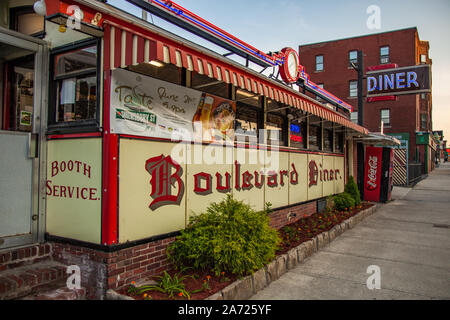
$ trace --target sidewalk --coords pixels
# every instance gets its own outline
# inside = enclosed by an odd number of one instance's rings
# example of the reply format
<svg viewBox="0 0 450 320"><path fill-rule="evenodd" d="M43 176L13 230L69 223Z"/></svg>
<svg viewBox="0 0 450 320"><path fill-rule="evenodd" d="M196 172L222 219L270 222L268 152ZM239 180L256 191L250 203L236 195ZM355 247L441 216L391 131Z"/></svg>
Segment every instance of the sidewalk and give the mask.
<svg viewBox="0 0 450 320"><path fill-rule="evenodd" d="M290 271L251 298L253 300L294 300L337 299L341 300L362 299L366 300L379 299L411 299L415 300L430 299L450 299L450 229L444 226L450 225L450 163L442 165L412 189L402 188L395 188L393 194L394 201L382 206L374 215L369 217L354 228L346 232L303 264ZM381 290L369 290L365 284L371 274L367 274L367 268L372 265L381 267Z"/></svg>

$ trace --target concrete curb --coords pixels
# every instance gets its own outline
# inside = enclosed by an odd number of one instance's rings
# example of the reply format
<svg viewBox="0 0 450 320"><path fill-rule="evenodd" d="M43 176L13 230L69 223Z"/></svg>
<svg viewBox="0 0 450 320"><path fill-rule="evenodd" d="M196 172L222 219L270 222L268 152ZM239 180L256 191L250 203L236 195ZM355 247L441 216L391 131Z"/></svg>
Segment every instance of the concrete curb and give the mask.
<svg viewBox="0 0 450 320"><path fill-rule="evenodd" d="M303 243L297 247L292 249L285 254L279 256L273 261L252 275L237 281L225 288L221 291L204 300L246 300L250 298L255 294L266 287L272 282L278 279L289 270L295 268L298 264L302 264L315 253L322 249L346 231L354 228L355 226L366 218L375 213L378 208L376 204L375 205L361 212L338 225L334 226L331 230L321 233L311 240Z"/></svg>

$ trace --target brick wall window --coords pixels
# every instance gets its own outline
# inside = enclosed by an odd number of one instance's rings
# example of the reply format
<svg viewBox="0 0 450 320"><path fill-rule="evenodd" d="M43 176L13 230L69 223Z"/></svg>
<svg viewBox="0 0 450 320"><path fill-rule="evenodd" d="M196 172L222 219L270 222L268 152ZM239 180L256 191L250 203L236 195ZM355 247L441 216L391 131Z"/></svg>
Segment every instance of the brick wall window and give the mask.
<svg viewBox="0 0 450 320"><path fill-rule="evenodd" d="M326 102L318 96L316 96L316 100L320 102ZM317 84L318 87L322 89L324 89L324 84Z"/></svg>
<svg viewBox="0 0 450 320"><path fill-rule="evenodd" d="M390 48L387 46L385 46L380 48L380 64L385 64L390 63Z"/></svg>
<svg viewBox="0 0 450 320"><path fill-rule="evenodd" d="M420 57L420 63L422 64L426 64L427 62L427 55L425 54L421 54Z"/></svg>
<svg viewBox="0 0 450 320"><path fill-rule="evenodd" d="M357 50L354 50L349 52L349 67L352 67L352 62L355 65L357 65L358 61L357 54L358 54Z"/></svg>
<svg viewBox="0 0 450 320"><path fill-rule="evenodd" d="M349 97L357 97L358 93L358 89L357 82L356 80L353 80L349 82Z"/></svg>
<svg viewBox="0 0 450 320"><path fill-rule="evenodd" d="M428 128L428 118L426 113L422 113L420 116L420 126L422 131L426 131Z"/></svg>
<svg viewBox="0 0 450 320"><path fill-rule="evenodd" d="M357 124L358 122L358 112L351 112L350 118L353 123Z"/></svg>
<svg viewBox="0 0 450 320"><path fill-rule="evenodd" d="M319 55L317 56L316 57L316 71L323 71L324 69L324 57L323 55Z"/></svg>
<svg viewBox="0 0 450 320"><path fill-rule="evenodd" d="M390 117L390 109L382 109L381 112L381 120L384 124L385 127L387 127L391 126ZM381 122L380 123L381 125Z"/></svg>

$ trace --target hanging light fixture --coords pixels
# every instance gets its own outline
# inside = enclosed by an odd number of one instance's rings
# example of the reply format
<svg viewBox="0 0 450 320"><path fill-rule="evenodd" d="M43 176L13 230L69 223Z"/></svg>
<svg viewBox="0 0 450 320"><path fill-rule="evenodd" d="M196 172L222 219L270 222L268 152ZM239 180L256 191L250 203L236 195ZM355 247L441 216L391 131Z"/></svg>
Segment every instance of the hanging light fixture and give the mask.
<svg viewBox="0 0 450 320"><path fill-rule="evenodd" d="M39 0L34 3L33 8L36 14L40 15L41 16L46 16L46 5L44 0Z"/></svg>

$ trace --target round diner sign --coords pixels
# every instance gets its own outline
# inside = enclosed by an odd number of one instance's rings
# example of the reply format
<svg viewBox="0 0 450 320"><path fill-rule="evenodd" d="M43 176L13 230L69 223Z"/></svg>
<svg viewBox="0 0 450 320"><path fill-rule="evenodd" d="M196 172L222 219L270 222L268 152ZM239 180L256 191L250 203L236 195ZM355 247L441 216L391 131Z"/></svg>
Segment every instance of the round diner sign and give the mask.
<svg viewBox="0 0 450 320"><path fill-rule="evenodd" d="M294 83L299 79L300 73L299 69L300 63L299 55L294 49L290 48L285 48L281 51L284 56L284 64L280 68L280 74L283 80L284 81L289 84Z"/></svg>

